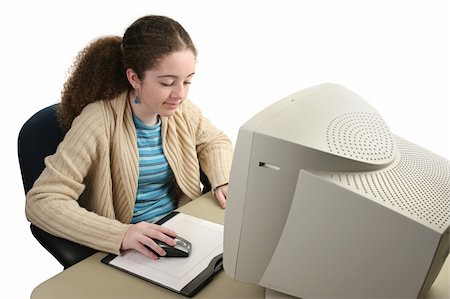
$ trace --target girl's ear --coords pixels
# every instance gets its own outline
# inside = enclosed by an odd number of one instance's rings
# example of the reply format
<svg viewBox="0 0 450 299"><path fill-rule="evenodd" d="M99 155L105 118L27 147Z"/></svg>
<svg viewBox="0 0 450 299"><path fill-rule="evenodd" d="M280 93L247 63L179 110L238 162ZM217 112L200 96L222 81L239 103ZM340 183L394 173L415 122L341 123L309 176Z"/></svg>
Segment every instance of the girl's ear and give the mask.
<svg viewBox="0 0 450 299"><path fill-rule="evenodd" d="M127 68L126 71L126 75L129 82L134 89L138 89L137 88L140 83L139 77L138 76L134 71L133 69L129 68Z"/></svg>

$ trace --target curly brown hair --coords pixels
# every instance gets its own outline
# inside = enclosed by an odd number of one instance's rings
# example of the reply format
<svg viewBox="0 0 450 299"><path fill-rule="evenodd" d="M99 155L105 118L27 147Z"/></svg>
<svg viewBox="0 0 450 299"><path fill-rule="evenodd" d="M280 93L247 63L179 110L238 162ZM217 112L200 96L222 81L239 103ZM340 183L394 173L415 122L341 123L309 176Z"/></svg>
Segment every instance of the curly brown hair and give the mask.
<svg viewBox="0 0 450 299"><path fill-rule="evenodd" d="M61 102L58 107L58 116L60 124L65 131L69 129L75 117L79 115L84 107L90 103L100 100L110 100L115 98L123 92L133 90L127 79L125 71L130 68L137 74L140 79L144 79L145 71L156 67L159 60L168 54L185 49L191 50L197 57L197 51L189 35L181 25L173 19L162 16L146 16L137 20L127 28L123 37L115 36L105 36L95 40L79 52L71 69L69 77L65 83L62 92Z"/></svg>

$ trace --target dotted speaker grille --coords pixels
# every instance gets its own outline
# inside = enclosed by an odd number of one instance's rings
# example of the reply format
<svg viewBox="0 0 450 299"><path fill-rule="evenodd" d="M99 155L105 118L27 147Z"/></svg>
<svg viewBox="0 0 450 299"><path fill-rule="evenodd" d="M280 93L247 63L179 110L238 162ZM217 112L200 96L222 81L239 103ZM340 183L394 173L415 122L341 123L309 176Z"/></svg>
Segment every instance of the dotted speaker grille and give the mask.
<svg viewBox="0 0 450 299"><path fill-rule="evenodd" d="M334 154L369 163L387 163L391 161L395 152L395 148L391 132L387 125L379 115L373 113L356 112L344 114L332 120L328 126L326 135L329 151Z"/></svg>
<svg viewBox="0 0 450 299"><path fill-rule="evenodd" d="M450 163L447 159L423 149L400 138L396 138L396 143L401 155L400 159L396 165L388 169L364 173L334 173L330 175L332 180L345 187L349 187L360 193L369 195L376 199L421 219L436 227L441 228L450 222Z"/></svg>

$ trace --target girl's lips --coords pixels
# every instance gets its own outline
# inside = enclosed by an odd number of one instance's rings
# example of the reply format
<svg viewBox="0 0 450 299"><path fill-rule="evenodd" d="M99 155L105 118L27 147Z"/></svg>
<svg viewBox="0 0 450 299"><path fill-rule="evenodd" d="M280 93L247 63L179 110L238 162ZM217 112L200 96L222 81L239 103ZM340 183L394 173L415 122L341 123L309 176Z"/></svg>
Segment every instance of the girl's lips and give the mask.
<svg viewBox="0 0 450 299"><path fill-rule="evenodd" d="M174 103L169 102L165 102L165 106L166 105L171 108L174 109L178 107L180 103L178 102L172 102Z"/></svg>

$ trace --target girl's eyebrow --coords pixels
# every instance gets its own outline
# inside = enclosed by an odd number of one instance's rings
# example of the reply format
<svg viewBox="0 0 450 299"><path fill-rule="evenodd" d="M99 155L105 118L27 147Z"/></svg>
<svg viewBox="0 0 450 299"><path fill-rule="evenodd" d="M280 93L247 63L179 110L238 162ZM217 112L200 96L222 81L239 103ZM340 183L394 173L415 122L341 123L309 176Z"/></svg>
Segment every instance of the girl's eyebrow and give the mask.
<svg viewBox="0 0 450 299"><path fill-rule="evenodd" d="M171 78L178 79L179 77L175 75L172 75L168 74L166 75L161 75L157 77L160 78ZM194 72L192 73L185 78L188 78L194 75L196 73Z"/></svg>

